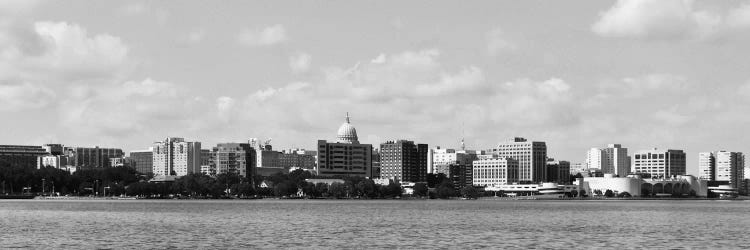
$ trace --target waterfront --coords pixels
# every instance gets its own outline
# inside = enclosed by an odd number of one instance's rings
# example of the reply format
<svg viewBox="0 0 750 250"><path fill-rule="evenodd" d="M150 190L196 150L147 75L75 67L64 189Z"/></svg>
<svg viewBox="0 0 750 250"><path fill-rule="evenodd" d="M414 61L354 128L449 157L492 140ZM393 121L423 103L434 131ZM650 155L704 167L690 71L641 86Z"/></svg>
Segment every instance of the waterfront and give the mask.
<svg viewBox="0 0 750 250"><path fill-rule="evenodd" d="M656 248L694 247L701 248L739 248L750 245L750 240L743 236L750 228L750 201L504 201L418 200L410 201L388 200L169 200L6 200L0 202L0 224L3 228L2 247L39 248L343 248L579 248L633 248L637 247Z"/></svg>

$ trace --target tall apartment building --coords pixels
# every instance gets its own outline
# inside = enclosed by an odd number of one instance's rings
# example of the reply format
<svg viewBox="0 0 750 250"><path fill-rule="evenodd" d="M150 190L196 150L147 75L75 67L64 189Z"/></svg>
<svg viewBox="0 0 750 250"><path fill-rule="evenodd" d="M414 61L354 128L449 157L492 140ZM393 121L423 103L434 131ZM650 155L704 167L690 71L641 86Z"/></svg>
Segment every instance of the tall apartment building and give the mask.
<svg viewBox="0 0 750 250"><path fill-rule="evenodd" d="M716 165L714 152L699 152L698 163L698 178L703 180L712 181L716 181Z"/></svg>
<svg viewBox="0 0 750 250"><path fill-rule="evenodd" d="M740 152L717 151L715 152L703 152L699 153L699 178L710 181L728 181L733 188L741 188L744 177L745 161L744 155Z"/></svg>
<svg viewBox="0 0 750 250"><path fill-rule="evenodd" d="M256 152L250 143L221 143L213 148L214 162L216 174L235 173L245 177L252 177L255 175L256 159Z"/></svg>
<svg viewBox="0 0 750 250"><path fill-rule="evenodd" d="M154 143L153 152L153 173L158 176L184 176L191 173L196 173L200 172L201 156L201 142L186 142L183 138L169 137L163 141Z"/></svg>
<svg viewBox="0 0 750 250"><path fill-rule="evenodd" d="M528 141L523 138L517 137L501 143L496 148L488 150L490 152L498 158L512 158L518 161L519 169L519 181L527 183L539 183L546 180L546 173L547 150L545 142L540 142Z"/></svg>
<svg viewBox="0 0 750 250"><path fill-rule="evenodd" d="M138 150L130 151L130 157L131 167L135 169L138 173L144 174L153 173L153 148L150 148L146 150Z"/></svg>
<svg viewBox="0 0 750 250"><path fill-rule="evenodd" d="M350 123L350 119L347 112L346 122L341 125L338 130L337 139L335 143L324 140L318 140L317 146L318 156L317 160L318 174L324 176L335 176L339 175L352 176L371 177L375 175L372 165L372 158L373 148L371 144L360 144L358 140L356 129Z"/></svg>
<svg viewBox="0 0 750 250"><path fill-rule="evenodd" d="M118 148L99 148L98 146L93 148L87 147L64 147L64 153L69 157L68 164L77 168L78 169L86 169L110 167L112 165L111 158L121 158L125 155L122 150Z"/></svg>
<svg viewBox="0 0 750 250"><path fill-rule="evenodd" d="M681 150L659 150L655 148L650 150L642 150L634 154L632 164L632 171L635 173L647 173L654 177L665 178L678 175L686 175L686 154Z"/></svg>
<svg viewBox="0 0 750 250"><path fill-rule="evenodd" d="M519 161L513 158L506 158L482 159L473 161L472 166L473 177L472 180L474 186L493 186L511 184L519 182L520 168Z"/></svg>
<svg viewBox="0 0 750 250"><path fill-rule="evenodd" d="M396 141L389 141L380 145L380 156L381 178L387 179L391 179L399 181L416 182L425 182L427 173L427 144L416 144L412 141L404 140L398 140Z"/></svg>
<svg viewBox="0 0 750 250"><path fill-rule="evenodd" d="M631 168L630 159L628 155L627 148L623 148L620 144L608 144L607 148L591 148L587 154L587 162L588 168L595 168L600 169L605 174L615 174L623 177L627 175Z"/></svg>
<svg viewBox="0 0 750 250"><path fill-rule="evenodd" d="M39 165L38 158L41 156L47 155L49 153L41 146L32 146L10 145L0 145L0 164L4 164L13 165L32 168Z"/></svg>

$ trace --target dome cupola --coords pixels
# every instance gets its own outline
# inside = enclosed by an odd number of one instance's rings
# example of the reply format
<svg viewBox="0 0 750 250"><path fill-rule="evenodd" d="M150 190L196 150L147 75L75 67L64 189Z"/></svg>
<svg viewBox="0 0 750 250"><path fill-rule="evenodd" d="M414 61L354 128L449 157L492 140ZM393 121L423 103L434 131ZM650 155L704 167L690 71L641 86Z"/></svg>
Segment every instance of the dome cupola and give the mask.
<svg viewBox="0 0 750 250"><path fill-rule="evenodd" d="M337 139L338 143L342 143L359 144L357 133L355 127L350 124L350 118L347 111L346 118L346 122L341 125L338 130Z"/></svg>

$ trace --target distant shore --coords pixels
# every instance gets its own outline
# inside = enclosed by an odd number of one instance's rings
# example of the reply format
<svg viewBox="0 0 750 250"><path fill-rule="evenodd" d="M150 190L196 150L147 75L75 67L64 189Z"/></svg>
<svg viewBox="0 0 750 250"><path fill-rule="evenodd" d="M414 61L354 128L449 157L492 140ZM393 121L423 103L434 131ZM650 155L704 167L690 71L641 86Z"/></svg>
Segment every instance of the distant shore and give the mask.
<svg viewBox="0 0 750 250"><path fill-rule="evenodd" d="M431 200L427 198L410 197L387 199L369 199L347 198L318 198L314 199L294 198L280 198L276 197L254 198L236 198L218 199L196 198L148 198L126 197L101 197L79 196L39 196L32 198L35 200L120 200ZM697 200L714 200L729 201L736 200L745 201L750 200L750 196L741 196L737 198L730 199L710 198L643 198L639 197L627 198L557 198L532 196L510 197L491 197L480 197L477 199L452 198L443 200L477 200L500 201L642 201L646 200L651 201L666 201ZM20 200L22 199L10 199L9 200Z"/></svg>

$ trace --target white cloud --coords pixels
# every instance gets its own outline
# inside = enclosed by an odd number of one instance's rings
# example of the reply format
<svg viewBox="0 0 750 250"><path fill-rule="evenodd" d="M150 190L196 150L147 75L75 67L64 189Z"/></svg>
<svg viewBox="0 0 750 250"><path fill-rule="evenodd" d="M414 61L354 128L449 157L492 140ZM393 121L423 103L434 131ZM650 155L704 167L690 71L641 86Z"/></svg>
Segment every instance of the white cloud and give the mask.
<svg viewBox="0 0 750 250"><path fill-rule="evenodd" d="M501 29L495 29L490 31L486 34L487 48L487 53L492 56L495 56L504 51L511 51L517 49L517 45L509 40Z"/></svg>
<svg viewBox="0 0 750 250"><path fill-rule="evenodd" d="M43 43L44 53L40 56L29 55L33 68L57 71L67 77L77 78L100 74L104 74L116 71L125 63L129 50L120 38L106 34L98 34L90 37L85 29L78 25L64 22L35 22L34 30Z"/></svg>
<svg viewBox="0 0 750 250"><path fill-rule="evenodd" d="M56 95L51 89L38 85L27 83L22 84L10 85L0 84L0 111L22 111L30 109L37 109L46 107L51 103L55 101Z"/></svg>
<svg viewBox="0 0 750 250"><path fill-rule="evenodd" d="M746 28L750 26L745 20L750 20L750 11L747 11L747 5L731 11L727 16L707 10L696 10L693 0L618 0L614 6L600 14L600 19L592 25L592 31L602 36L613 37L626 37L668 39L701 39L708 38L729 30L739 28Z"/></svg>
<svg viewBox="0 0 750 250"><path fill-rule="evenodd" d="M253 30L247 29L242 31L238 36L238 41L243 44L250 46L268 46L277 44L282 43L288 40L288 38L284 26L280 24L277 24L272 26L266 27L260 30Z"/></svg>
<svg viewBox="0 0 750 250"><path fill-rule="evenodd" d="M233 98L225 96L224 96L217 98L216 103L218 114L219 119L224 122L226 123L230 121L232 117L232 111L235 106L236 102Z"/></svg>
<svg viewBox="0 0 750 250"><path fill-rule="evenodd" d="M380 64L385 63L387 59L385 54L381 53L375 58L371 60L371 63L376 64Z"/></svg>
<svg viewBox="0 0 750 250"><path fill-rule="evenodd" d="M293 73L303 73L307 72L310 68L311 62L312 59L310 54L305 53L300 53L298 54L290 57L289 61L289 65Z"/></svg>

